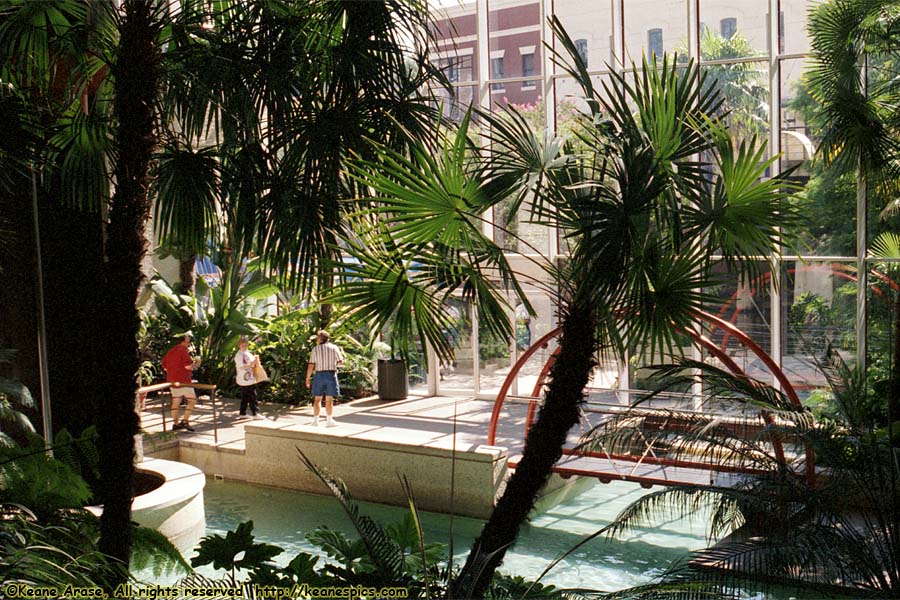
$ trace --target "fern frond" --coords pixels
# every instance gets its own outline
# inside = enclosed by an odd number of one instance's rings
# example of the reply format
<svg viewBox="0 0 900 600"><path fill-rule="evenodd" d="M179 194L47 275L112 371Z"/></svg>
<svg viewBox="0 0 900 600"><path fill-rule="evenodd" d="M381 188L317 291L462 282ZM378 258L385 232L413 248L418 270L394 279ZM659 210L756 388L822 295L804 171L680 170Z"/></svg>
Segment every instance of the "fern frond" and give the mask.
<svg viewBox="0 0 900 600"><path fill-rule="evenodd" d="M191 574L193 570L190 565L184 558L181 553L166 536L154 529L136 525L133 529L132 555L131 560L133 569L142 570L152 566L154 578L158 579L163 576L178 573Z"/></svg>

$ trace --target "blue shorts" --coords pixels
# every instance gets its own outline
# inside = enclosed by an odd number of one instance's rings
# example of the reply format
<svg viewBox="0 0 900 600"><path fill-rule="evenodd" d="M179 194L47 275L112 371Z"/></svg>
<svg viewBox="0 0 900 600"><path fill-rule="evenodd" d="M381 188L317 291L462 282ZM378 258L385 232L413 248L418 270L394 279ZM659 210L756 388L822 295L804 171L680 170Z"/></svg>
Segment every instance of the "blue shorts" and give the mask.
<svg viewBox="0 0 900 600"><path fill-rule="evenodd" d="M313 397L328 396L335 397L339 396L340 391L335 371L317 371L314 375L311 388L311 393Z"/></svg>

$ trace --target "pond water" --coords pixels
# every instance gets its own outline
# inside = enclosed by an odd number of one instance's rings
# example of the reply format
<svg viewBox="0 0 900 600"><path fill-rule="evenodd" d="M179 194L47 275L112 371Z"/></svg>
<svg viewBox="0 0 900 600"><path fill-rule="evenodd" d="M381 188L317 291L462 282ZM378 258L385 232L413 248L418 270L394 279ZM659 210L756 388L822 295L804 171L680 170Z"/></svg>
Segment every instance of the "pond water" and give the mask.
<svg viewBox="0 0 900 600"><path fill-rule="evenodd" d="M276 544L287 550L275 561L284 565L300 551L317 553L318 549L306 541L305 534L319 526L325 525L355 538L356 534L337 501L330 497L209 479L204 492L206 508L207 535L231 531L244 521L253 520L256 540ZM580 548L552 570L542 581L566 588L578 587L599 590L615 590L647 582L662 572L674 560L681 557L689 550L705 546L705 532L700 520L693 528L690 523L680 521L637 532L621 540L595 539ZM585 491L541 512L523 530L515 547L507 555L501 571L535 579L556 557L608 523L620 510L647 491L632 483L618 482L603 484L586 482ZM453 517L452 522L454 556L464 559L472 542L481 530L481 520ZM450 545L451 517L442 514L422 513L426 541ZM362 511L384 525L401 521L406 509L361 502Z"/></svg>

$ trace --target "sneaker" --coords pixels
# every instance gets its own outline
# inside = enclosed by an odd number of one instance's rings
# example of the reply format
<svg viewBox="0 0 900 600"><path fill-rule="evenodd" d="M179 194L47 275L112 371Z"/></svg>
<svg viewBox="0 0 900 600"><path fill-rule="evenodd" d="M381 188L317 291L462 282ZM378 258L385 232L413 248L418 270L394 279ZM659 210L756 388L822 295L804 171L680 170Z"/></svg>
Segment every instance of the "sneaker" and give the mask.
<svg viewBox="0 0 900 600"><path fill-rule="evenodd" d="M328 418L326 422L326 427L335 427L338 425L337 424L332 418Z"/></svg>
<svg viewBox="0 0 900 600"><path fill-rule="evenodd" d="M256 420L263 420L265 417L257 413L253 415L253 419Z"/></svg>
<svg viewBox="0 0 900 600"><path fill-rule="evenodd" d="M184 424L180 422L175 424L174 424L171 429L171 431L176 431L184 428Z"/></svg>
<svg viewBox="0 0 900 600"><path fill-rule="evenodd" d="M315 417L312 423L312 424L314 427L318 427L320 424L320 419L319 417Z"/></svg>
<svg viewBox="0 0 900 600"><path fill-rule="evenodd" d="M182 422L182 428L189 432L194 432L195 430L191 425L186 422Z"/></svg>

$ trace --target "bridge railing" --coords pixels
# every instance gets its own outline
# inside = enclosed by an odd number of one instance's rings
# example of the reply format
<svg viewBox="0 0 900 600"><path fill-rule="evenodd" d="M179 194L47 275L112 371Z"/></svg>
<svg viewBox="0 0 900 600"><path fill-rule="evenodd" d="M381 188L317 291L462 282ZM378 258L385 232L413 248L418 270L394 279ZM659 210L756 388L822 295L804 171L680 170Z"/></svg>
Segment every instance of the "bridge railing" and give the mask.
<svg viewBox="0 0 900 600"><path fill-rule="evenodd" d="M602 459L697 469L720 472L759 474L767 470L743 464L743 460L754 453L776 455L781 460L793 463L797 472L803 471L805 460L803 446L789 439L774 437L769 426L783 424L746 405L720 403L720 413L696 408L697 395L686 393L664 393L638 405L622 402L606 402L592 399L590 393L580 409L581 414L579 442L563 449L564 456ZM667 444L667 440L706 427L713 427L745 442L741 448L716 447L699 441L691 453L682 445L679 458L669 457L673 447ZM629 453L610 451L604 444L603 434L590 436L594 431L608 428L611 436L618 426L618 432L627 431L634 448ZM526 436L534 414L544 401L539 396L507 396L507 403L529 406L525 424ZM622 398L642 397L649 392L640 390L611 390L594 388L594 395Z"/></svg>
<svg viewBox="0 0 900 600"><path fill-rule="evenodd" d="M216 401L216 394L217 386L213 384L196 383L186 384L164 382L140 387L136 390L135 401L135 409L138 414L146 409L146 400L153 394L155 398L163 398L167 396L160 396L160 392L166 392L173 388L190 387L196 390L203 390L207 391L211 402L213 433L215 443L218 444L218 409ZM163 431L166 431L166 414L172 404L163 401L160 405L160 410Z"/></svg>

